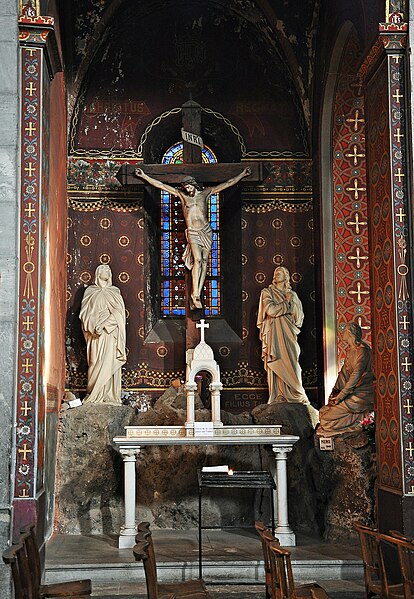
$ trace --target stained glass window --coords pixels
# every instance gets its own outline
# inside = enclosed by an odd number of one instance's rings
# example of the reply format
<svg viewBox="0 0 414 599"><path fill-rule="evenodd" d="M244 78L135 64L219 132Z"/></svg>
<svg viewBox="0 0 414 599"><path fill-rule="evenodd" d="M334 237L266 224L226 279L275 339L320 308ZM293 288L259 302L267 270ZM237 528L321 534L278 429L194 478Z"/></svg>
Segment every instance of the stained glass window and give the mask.
<svg viewBox="0 0 414 599"><path fill-rule="evenodd" d="M172 196L167 192L161 190L161 291L162 295L161 306L163 316L185 316L185 268L182 257L186 243L185 232L185 223L179 198ZM209 199L208 210L209 220L213 231L212 248L209 259L206 280L204 286L204 304L206 316L220 316L220 249L219 226L219 194L212 194ZM182 164L183 144L179 142L170 148L163 157L163 164ZM208 147L204 146L202 152L202 163L218 163L215 155Z"/></svg>

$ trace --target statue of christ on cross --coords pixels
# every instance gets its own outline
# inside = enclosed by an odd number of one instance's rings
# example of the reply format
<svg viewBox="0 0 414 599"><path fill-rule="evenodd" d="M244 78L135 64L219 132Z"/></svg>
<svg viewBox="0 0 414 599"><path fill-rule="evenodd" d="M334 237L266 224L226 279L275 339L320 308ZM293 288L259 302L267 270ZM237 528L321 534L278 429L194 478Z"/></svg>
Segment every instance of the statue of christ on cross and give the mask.
<svg viewBox="0 0 414 599"><path fill-rule="evenodd" d="M152 185L171 194L180 199L186 226L186 236L188 244L185 249L183 259L185 265L192 273L192 284L191 299L195 308L202 309L201 296L207 272L207 265L212 245L212 231L208 217L208 199L210 195L218 193L236 184L243 178L251 174L250 168L245 168L237 175L223 182L211 187L202 188L192 176L185 176L181 182L181 189L173 187L148 175L140 168L135 168L135 175Z"/></svg>

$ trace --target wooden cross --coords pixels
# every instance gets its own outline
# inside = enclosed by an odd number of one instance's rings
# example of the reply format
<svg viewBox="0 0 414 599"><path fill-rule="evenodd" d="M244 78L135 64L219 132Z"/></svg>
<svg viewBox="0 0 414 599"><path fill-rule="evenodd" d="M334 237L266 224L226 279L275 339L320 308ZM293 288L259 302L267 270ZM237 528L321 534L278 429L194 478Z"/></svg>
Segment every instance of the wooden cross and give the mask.
<svg viewBox="0 0 414 599"><path fill-rule="evenodd" d="M180 184L187 175L193 177L202 184L216 184L237 176L247 165L252 173L244 179L251 183L262 181L268 173L264 174L265 168L261 162L235 163L202 164L202 146L197 144L201 141L201 106L191 100L182 105L183 164L138 164L147 175L166 184ZM202 310L190 310L190 278L187 270L186 275L186 349L193 348L198 344L195 322L203 317ZM136 176L135 171L137 165L123 164L116 175L119 182L124 186L134 186L146 184L143 180Z"/></svg>

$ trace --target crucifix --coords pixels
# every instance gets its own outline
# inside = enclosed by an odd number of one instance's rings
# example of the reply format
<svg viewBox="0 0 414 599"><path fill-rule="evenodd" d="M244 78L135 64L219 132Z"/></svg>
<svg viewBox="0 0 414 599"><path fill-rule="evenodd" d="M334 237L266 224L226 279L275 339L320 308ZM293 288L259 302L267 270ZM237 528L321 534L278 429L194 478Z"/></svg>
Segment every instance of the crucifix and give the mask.
<svg viewBox="0 0 414 599"><path fill-rule="evenodd" d="M164 190L180 199L186 225L187 246L183 255L183 260L191 276L186 275L186 348L194 348L196 339L195 321L202 317L202 292L207 270L207 263L211 248L212 232L208 217L207 207L208 197L232 186L245 178L252 182L262 181L260 162L251 162L246 169L242 163L202 164L201 113L201 106L191 100L182 105L183 164L141 164L138 169L132 165L125 164L118 171L117 178L123 186L147 183L157 188ZM208 187L202 187L199 182L208 183ZM179 184L181 188L172 187L173 183Z"/></svg>

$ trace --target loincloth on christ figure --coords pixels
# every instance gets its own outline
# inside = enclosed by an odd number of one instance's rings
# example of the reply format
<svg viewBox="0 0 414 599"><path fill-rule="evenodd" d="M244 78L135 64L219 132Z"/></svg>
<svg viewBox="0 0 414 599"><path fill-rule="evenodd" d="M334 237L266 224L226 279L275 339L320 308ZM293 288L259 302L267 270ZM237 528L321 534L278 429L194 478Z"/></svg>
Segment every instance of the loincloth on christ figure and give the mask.
<svg viewBox="0 0 414 599"><path fill-rule="evenodd" d="M186 229L186 236L188 243L185 248L182 258L185 265L190 271L193 267L194 261L190 244L195 244L206 250L210 253L212 246L212 229L210 223L206 223L201 229Z"/></svg>

